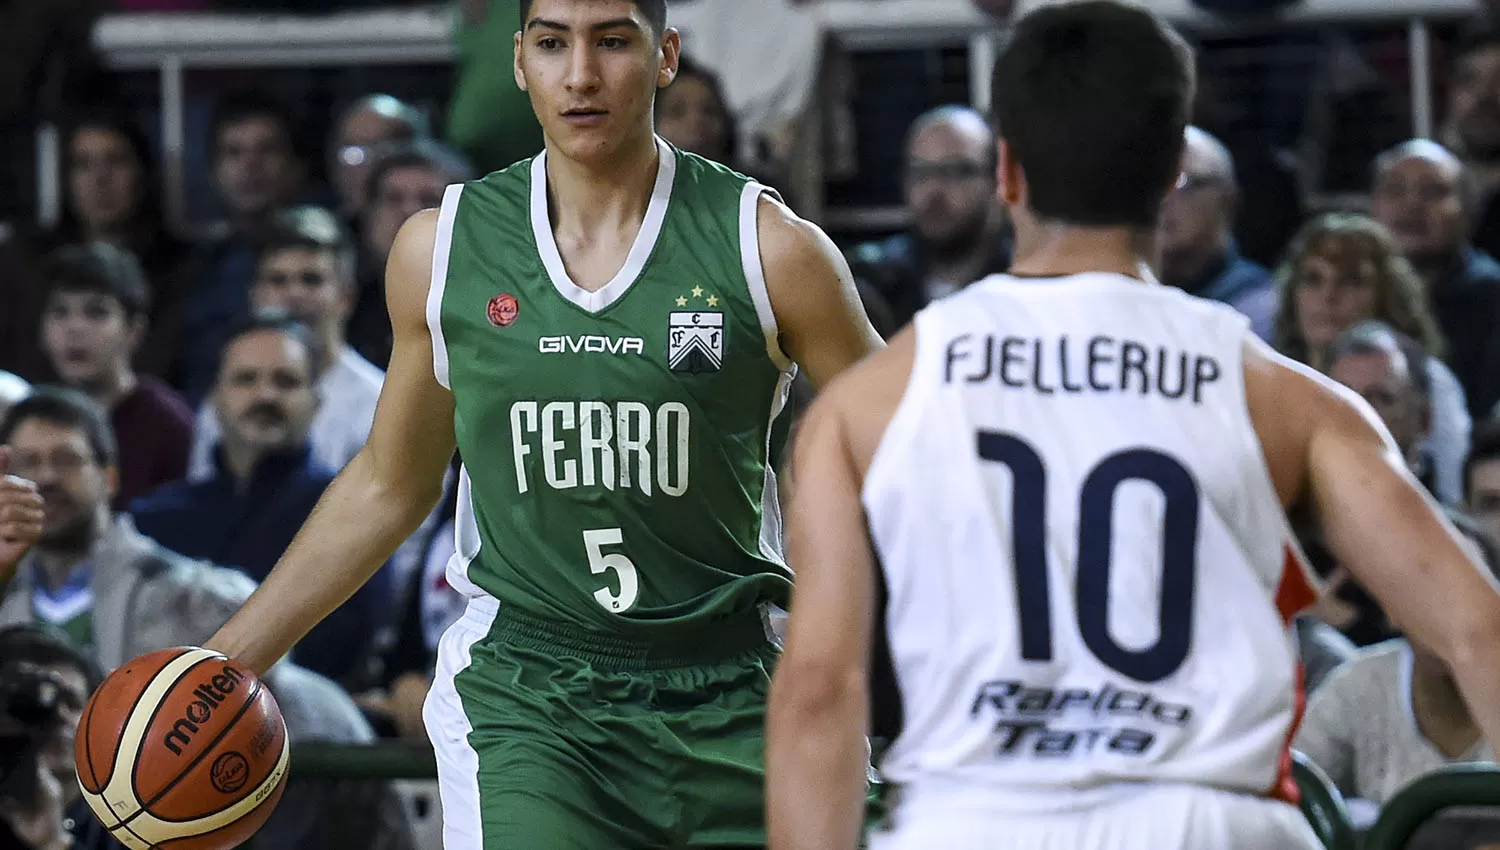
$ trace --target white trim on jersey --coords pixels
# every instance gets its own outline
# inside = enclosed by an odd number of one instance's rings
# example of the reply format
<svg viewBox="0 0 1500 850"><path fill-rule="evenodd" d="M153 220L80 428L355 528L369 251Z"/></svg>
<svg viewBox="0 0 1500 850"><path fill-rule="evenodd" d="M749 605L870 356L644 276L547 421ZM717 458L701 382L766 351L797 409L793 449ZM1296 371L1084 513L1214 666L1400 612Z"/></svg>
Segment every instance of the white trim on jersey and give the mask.
<svg viewBox="0 0 1500 850"><path fill-rule="evenodd" d="M498 602L488 596L472 598L462 617L445 632L439 644L434 682L423 705L423 719L436 756L443 825L443 847L447 850L480 850L484 848L478 754L468 740L474 730L456 687L456 677L471 665L473 646L489 632L498 613Z"/></svg>
<svg viewBox="0 0 1500 850"><path fill-rule="evenodd" d="M758 228L758 215L759 201L762 193L775 193L761 184L750 182L744 186L741 197L739 217L741 255L743 270L750 294L765 337L767 353L774 365L783 371L792 369L794 364L779 346L779 330L767 287L760 251Z"/></svg>
<svg viewBox="0 0 1500 850"><path fill-rule="evenodd" d="M471 480L466 466L461 466L459 475L454 530L455 551L447 566L447 581L453 589L470 598L487 596L468 576L469 565L478 555L482 545L473 504Z"/></svg>
<svg viewBox="0 0 1500 850"><path fill-rule="evenodd" d="M596 313L608 307L624 295L640 276L659 239L674 186L677 162L671 146L658 137L657 142L659 161L655 183L645 216L624 264L610 281L600 289L591 291L578 286L568 273L553 234L548 201L545 151L534 159L531 171L530 218L538 253L557 292L564 298L585 311Z"/></svg>
<svg viewBox="0 0 1500 850"><path fill-rule="evenodd" d="M777 476L770 454L774 423L785 407L790 395L791 384L794 377L794 372L783 372L774 389L763 456L765 469L761 505L761 524L759 536L760 551L763 556L776 563L785 565L782 543L782 527Z"/></svg>
<svg viewBox="0 0 1500 850"><path fill-rule="evenodd" d="M464 184L453 184L446 188L440 211L436 231L432 263L431 277L425 312L433 346L433 366L436 379L443 387L451 390L449 375L449 362L441 320L442 306L446 285L455 223L460 198L464 188Z"/></svg>

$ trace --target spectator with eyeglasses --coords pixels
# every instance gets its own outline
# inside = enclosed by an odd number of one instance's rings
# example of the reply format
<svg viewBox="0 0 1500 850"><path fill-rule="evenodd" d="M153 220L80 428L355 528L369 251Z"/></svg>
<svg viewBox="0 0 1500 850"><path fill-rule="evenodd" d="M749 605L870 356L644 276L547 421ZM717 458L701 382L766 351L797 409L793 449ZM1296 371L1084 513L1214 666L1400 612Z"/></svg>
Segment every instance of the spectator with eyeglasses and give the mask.
<svg viewBox="0 0 1500 850"><path fill-rule="evenodd" d="M1160 245L1159 274L1162 282L1197 296L1227 304L1249 317L1255 333L1265 341L1272 337L1277 301L1273 275L1264 267L1240 255L1233 233L1239 192L1233 161L1226 147L1208 133L1196 127L1188 127L1180 181L1163 203L1158 233Z"/></svg>
<svg viewBox="0 0 1500 850"><path fill-rule="evenodd" d="M996 137L984 116L966 106L943 106L919 116L908 132L904 178L905 206L912 222L906 231L884 240L860 245L850 253L849 262L864 295L871 320L885 337L905 325L925 305L990 274L1004 272L1009 266L1009 242L1001 227L996 201Z"/></svg>
<svg viewBox="0 0 1500 850"><path fill-rule="evenodd" d="M337 121L330 149L329 175L338 196L339 212L349 222L360 220L366 212L371 171L377 161L387 149L430 137L430 125L426 116L416 107L388 94L373 94L361 98L346 108Z"/></svg>

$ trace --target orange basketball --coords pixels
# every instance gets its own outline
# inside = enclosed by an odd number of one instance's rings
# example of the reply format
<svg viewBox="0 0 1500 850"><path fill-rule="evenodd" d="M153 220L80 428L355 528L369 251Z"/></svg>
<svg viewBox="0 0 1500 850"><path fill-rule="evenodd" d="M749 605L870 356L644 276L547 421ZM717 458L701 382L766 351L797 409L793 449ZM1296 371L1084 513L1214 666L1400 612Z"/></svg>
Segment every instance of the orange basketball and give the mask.
<svg viewBox="0 0 1500 850"><path fill-rule="evenodd" d="M274 698L258 677L218 652L194 648L176 648L146 654L117 669L103 683L86 705L75 740L75 758L80 786L94 814L118 842L133 850L226 850L245 842L268 818L283 792L289 761L289 744L284 721Z"/></svg>

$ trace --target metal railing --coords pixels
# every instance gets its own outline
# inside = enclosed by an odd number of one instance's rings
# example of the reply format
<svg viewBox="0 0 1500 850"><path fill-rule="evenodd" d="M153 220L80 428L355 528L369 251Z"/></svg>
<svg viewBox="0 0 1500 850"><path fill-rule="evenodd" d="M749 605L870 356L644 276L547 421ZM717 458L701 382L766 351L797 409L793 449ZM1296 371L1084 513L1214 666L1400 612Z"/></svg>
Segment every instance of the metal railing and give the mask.
<svg viewBox="0 0 1500 850"><path fill-rule="evenodd" d="M1375 824L1367 834L1364 843L1365 850L1403 850L1421 826L1446 809L1463 806L1500 807L1500 766L1493 764L1461 764L1448 766L1414 781L1385 804Z"/></svg>

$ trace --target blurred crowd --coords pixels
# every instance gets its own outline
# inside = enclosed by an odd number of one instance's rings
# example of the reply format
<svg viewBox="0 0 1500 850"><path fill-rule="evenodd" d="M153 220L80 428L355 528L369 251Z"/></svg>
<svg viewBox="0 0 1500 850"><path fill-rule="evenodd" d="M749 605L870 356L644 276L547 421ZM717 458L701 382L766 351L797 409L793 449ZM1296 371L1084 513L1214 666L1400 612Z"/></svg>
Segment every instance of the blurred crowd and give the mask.
<svg viewBox="0 0 1500 850"><path fill-rule="evenodd" d="M164 217L159 151L137 117L114 110L85 49L53 52L33 67L35 102L0 103L0 148L24 149L42 113L62 126L62 217L45 228L13 216L0 239L0 444L9 448L9 472L37 482L48 507L43 538L0 591L0 685L19 671L53 676L56 716L66 729L98 676L147 649L202 642L267 574L340 468L362 447L372 422L392 344L381 276L398 228L413 212L437 205L445 188L539 151L541 135L510 78L509 50L477 51L482 42L508 44L519 0L463 0L460 39L473 42L444 117L379 91L349 101L328 117L327 156L315 161L289 107L253 90L219 97L204 144L223 221L182 235ZM1309 212L1294 186L1275 179L1274 157L1225 134L1210 102L1189 132L1181 179L1161 210L1159 275L1163 283L1238 308L1276 349L1345 385L1370 403L1433 498L1446 507L1492 569L1500 563L1500 102L1500 27L1479 19L1442 52L1441 133L1387 146L1361 178L1360 203ZM1442 662L1403 637L1314 536L1301 543L1331 592L1295 624L1312 698L1296 742L1348 796L1379 806L1420 774L1447 762L1493 760ZM453 545L454 480L441 504L370 583L304 639L268 679L298 740L426 739L420 719L438 637L463 607L443 576ZM870 316L883 335L895 333L923 306L1009 265L1008 226L995 200L995 133L985 116L964 104L930 109L904 129L900 183L909 228L844 246ZM690 59L656 104L658 133L679 147L752 171L719 77ZM351 815L390 789L381 786L280 808L270 830L296 846L401 846L404 827ZM59 45L78 45L77 25L97 4L73 0L29 22ZM126 10L246 7L230 0L116 0ZM36 177L13 168L5 187L23 193ZM52 763L70 771L68 747Z"/></svg>

